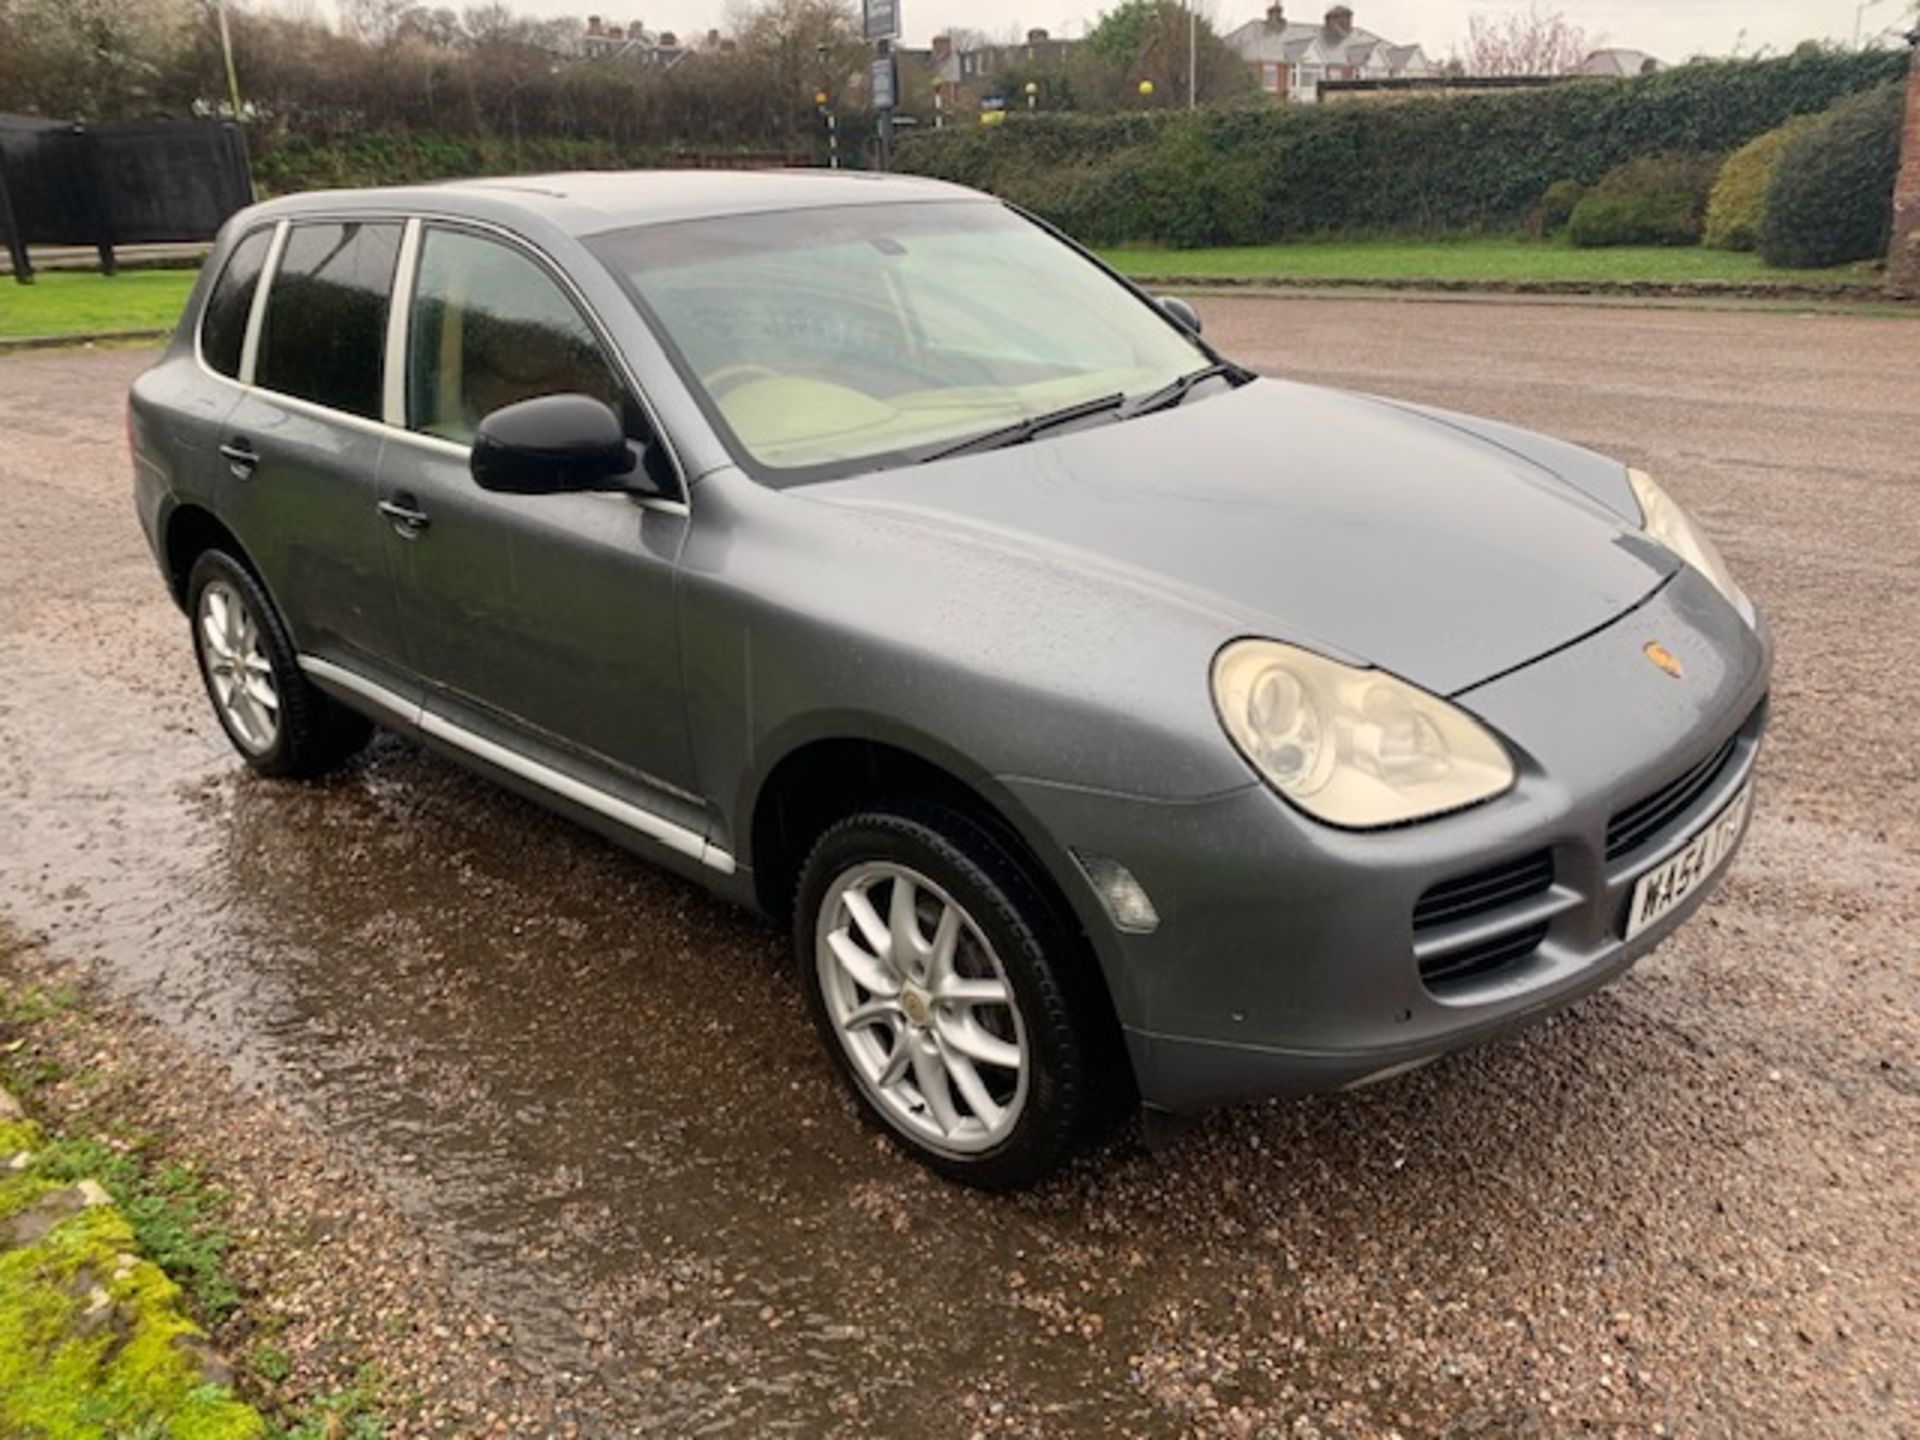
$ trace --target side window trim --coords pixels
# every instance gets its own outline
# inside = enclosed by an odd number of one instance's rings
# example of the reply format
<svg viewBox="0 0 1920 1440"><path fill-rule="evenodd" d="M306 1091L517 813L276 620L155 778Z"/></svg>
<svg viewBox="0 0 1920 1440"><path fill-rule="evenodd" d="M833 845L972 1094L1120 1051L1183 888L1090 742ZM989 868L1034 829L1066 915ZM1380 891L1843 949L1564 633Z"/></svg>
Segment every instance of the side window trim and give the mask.
<svg viewBox="0 0 1920 1440"><path fill-rule="evenodd" d="M637 404L656 442L663 447L680 495L674 501L643 501L648 506L680 506L690 502L691 488L679 452L638 380L623 350L615 343L597 311L567 273L540 248L515 233L487 223L456 216L432 215L414 217L402 247L401 267L409 267L408 240L412 240L411 266L396 274L396 299L401 278L406 282L406 318L402 323L403 358L409 341L414 292L417 288L419 251L430 228L500 243L529 260L558 287L593 335L626 395ZM409 440L441 448L454 443L409 428L403 387L397 419L389 408L386 421ZM387 405L394 403L389 381ZM390 346L394 337L390 328L388 337Z"/></svg>
<svg viewBox="0 0 1920 1440"><path fill-rule="evenodd" d="M389 304L385 341L382 410L382 422L403 432L409 431L407 408L407 386L411 329L420 250L423 238L423 222L419 216L406 219Z"/></svg>
<svg viewBox="0 0 1920 1440"><path fill-rule="evenodd" d="M239 383L249 387L253 386L268 300L275 281L289 232L289 222L283 220L277 223L256 285L243 342L238 378Z"/></svg>

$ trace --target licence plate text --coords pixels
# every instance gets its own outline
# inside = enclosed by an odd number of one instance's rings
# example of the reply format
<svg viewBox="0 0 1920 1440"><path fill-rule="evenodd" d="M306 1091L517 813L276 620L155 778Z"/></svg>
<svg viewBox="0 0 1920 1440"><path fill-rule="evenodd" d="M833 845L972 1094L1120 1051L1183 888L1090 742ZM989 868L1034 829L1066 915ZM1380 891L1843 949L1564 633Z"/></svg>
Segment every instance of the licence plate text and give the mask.
<svg viewBox="0 0 1920 1440"><path fill-rule="evenodd" d="M1634 889L1624 938L1630 939L1678 907L1720 868L1737 845L1750 811L1751 785L1747 786L1676 855L1639 878Z"/></svg>

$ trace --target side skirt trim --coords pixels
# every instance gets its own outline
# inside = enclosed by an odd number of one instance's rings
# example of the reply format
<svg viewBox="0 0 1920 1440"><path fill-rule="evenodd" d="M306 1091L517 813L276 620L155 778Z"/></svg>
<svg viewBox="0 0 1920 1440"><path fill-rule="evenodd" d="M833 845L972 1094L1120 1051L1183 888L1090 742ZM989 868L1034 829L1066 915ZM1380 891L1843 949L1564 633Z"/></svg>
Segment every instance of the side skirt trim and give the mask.
<svg viewBox="0 0 1920 1440"><path fill-rule="evenodd" d="M300 656L300 669L321 683L361 697L393 713L410 717L422 734L438 740L652 840L723 875L732 875L736 868L733 856L701 835L655 813L563 773L482 736L400 696L346 668L315 657Z"/></svg>

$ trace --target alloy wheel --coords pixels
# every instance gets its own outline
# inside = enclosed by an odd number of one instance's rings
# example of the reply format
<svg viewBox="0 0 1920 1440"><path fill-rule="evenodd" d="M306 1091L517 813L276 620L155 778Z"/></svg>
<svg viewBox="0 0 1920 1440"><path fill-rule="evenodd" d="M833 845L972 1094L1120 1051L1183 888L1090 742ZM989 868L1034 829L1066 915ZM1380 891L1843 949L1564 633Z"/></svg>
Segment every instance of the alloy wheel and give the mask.
<svg viewBox="0 0 1920 1440"><path fill-rule="evenodd" d="M952 1155L975 1155L1001 1144L1017 1126L1027 1098L1032 1054L1006 968L972 917L939 885L906 865L868 861L837 876L820 906L815 939L817 978L830 1020L862 1088L891 1125L922 1145Z"/></svg>
<svg viewBox="0 0 1920 1440"><path fill-rule="evenodd" d="M271 663L265 652L260 623L237 590L224 579L214 579L202 588L196 620L198 640L214 700L235 739L252 754L265 754L277 742L280 726L280 698Z"/></svg>

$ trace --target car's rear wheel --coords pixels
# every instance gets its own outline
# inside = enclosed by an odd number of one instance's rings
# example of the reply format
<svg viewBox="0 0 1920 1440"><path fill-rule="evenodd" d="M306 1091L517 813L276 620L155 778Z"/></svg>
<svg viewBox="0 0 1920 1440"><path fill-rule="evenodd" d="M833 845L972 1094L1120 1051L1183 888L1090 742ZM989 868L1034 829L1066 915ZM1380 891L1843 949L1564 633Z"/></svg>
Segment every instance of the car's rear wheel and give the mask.
<svg viewBox="0 0 1920 1440"><path fill-rule="evenodd" d="M331 770L362 748L372 732L370 721L342 707L311 685L301 672L288 634L264 589L246 568L225 552L210 549L199 556L189 574L187 594L196 658L217 719L248 765L261 774L279 777L313 777Z"/></svg>
<svg viewBox="0 0 1920 1440"><path fill-rule="evenodd" d="M1005 1189L1032 1183L1055 1166L1086 1123L1089 1045L1068 998L1067 957L1046 904L1021 870L982 829L957 812L903 804L849 817L825 832L803 870L795 916L795 942L803 987L828 1048L865 1113L921 1161L951 1178L984 1188Z"/></svg>

